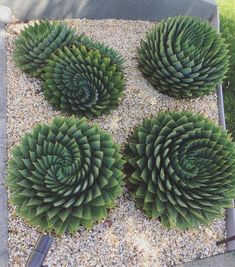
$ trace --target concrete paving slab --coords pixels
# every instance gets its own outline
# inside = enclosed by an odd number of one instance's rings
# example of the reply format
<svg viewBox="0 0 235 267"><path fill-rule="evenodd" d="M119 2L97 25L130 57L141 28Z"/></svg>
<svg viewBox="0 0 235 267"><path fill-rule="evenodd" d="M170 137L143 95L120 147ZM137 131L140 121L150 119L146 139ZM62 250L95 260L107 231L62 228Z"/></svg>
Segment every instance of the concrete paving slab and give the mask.
<svg viewBox="0 0 235 267"><path fill-rule="evenodd" d="M68 0L42 0L38 1L26 0L0 0L0 4L5 5L11 8L12 12L16 17L21 19L58 18L77 18L100 19L110 18L138 20L158 20L169 16L173 16L181 14L195 15L205 19L210 19L216 9L216 5L215 0L138 0Z"/></svg>
<svg viewBox="0 0 235 267"><path fill-rule="evenodd" d="M11 9L9 7L2 5L0 5L0 22L6 23L10 23L11 21L12 16Z"/></svg>
<svg viewBox="0 0 235 267"><path fill-rule="evenodd" d="M179 265L175 265L175 267L235 267L235 251L231 252L215 256L200 260Z"/></svg>

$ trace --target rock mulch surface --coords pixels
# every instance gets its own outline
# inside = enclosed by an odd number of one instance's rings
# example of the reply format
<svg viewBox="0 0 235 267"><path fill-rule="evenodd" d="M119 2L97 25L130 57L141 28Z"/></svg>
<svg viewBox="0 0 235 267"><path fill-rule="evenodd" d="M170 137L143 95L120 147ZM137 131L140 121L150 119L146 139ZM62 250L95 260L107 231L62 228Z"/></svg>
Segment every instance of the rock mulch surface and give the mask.
<svg viewBox="0 0 235 267"><path fill-rule="evenodd" d="M125 189L123 195L118 199L116 208L111 210L107 219L95 226L89 231L82 229L73 237L68 234L60 238L56 238L47 259L47 264L52 267L85 266L166 266L209 256L225 252L224 246L216 247L215 242L225 237L225 223L224 218L215 220L213 224L208 227L201 227L197 230L184 231L170 230L161 225L157 219L151 220L147 219L141 210L137 209L129 193ZM82 32L98 41L102 41L118 50L126 60L125 68L126 85L124 97L118 108L109 115L102 116L91 121L99 124L101 128L110 132L117 143L123 145L136 126L140 125L144 118L155 116L161 111L174 110L189 110L202 113L218 122L217 99L215 94L191 100L177 100L159 93L148 82L137 68L136 51L140 39L144 37L145 31L152 27L154 23L139 21L105 20L94 20L78 19L67 21L70 25L76 27L78 32ZM54 116L62 114L54 109L45 101L40 85L40 81L29 77L17 69L12 60L13 42L25 24L14 22L8 26L7 33L8 122L8 158L13 146L18 143L23 134L30 131L35 124L39 122L49 123ZM24 221L15 215L14 208L9 207L9 239L10 267L23 266L31 250L39 235L39 231L31 227Z"/></svg>

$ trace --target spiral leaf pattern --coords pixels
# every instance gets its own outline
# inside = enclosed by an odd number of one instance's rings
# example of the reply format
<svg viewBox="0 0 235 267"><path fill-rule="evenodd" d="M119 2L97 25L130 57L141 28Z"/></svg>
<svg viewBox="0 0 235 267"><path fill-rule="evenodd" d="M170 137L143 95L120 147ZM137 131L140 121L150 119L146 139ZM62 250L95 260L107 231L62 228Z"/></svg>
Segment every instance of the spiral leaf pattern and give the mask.
<svg viewBox="0 0 235 267"><path fill-rule="evenodd" d="M116 199L122 191L123 177L122 169L124 162L121 158L118 147L114 144L110 135L100 129L96 126L89 126L84 119L77 120L74 117L68 118L59 117L54 119L50 125L40 124L36 126L30 134L26 134L19 145L13 150L13 158L8 162L7 177L7 183L11 193L11 201L16 207L18 214L28 220L32 225L37 226L44 230L53 231L60 236L65 232L75 233L80 226L91 227L93 223L106 217L108 209L113 207Z"/></svg>
<svg viewBox="0 0 235 267"><path fill-rule="evenodd" d="M107 53L103 54L101 49L92 49L90 43L88 46L82 45L76 45L57 50L57 52L51 56L45 68L45 73L43 76L43 85L45 98L53 105L61 110L81 116L91 117L109 113L113 108L117 106L123 94L124 82L124 77L121 68L121 62L117 57L113 58Z"/></svg>
<svg viewBox="0 0 235 267"><path fill-rule="evenodd" d="M110 58L110 60L111 64L115 64L120 71L124 68L124 59L120 53L111 47L110 47L104 43L95 41L92 39L84 35L82 38L83 39L79 38L75 41L75 45L79 45L82 44L88 48L94 50L99 50L101 54L102 54L106 57Z"/></svg>
<svg viewBox="0 0 235 267"><path fill-rule="evenodd" d="M76 36L73 29L69 28L65 23L55 21L51 22L46 20L47 21L40 21L34 25L30 25L23 30L18 38L16 39L14 52L13 57L16 64L21 70L26 72L34 76L40 76L46 61L52 53L53 53L59 48L73 43L76 38L76 43L81 39L83 35Z"/></svg>
<svg viewBox="0 0 235 267"><path fill-rule="evenodd" d="M161 222L168 227L183 229L196 227L202 224L208 224L215 218L223 214L225 207L231 206L231 201L235 196L235 146L229 135L218 126L203 116L184 111L186 112L177 112L161 113L157 118L153 119L145 120L142 126L135 130L128 147L129 163L131 167L131 175L128 180L129 185L137 202L137 205L145 211L148 217L160 218Z"/></svg>
<svg viewBox="0 0 235 267"><path fill-rule="evenodd" d="M223 38L206 22L194 17L184 16L172 17L162 21L146 34L146 39L141 41L140 47L138 50L138 60L141 71L147 76L154 87L161 92L171 96L184 98L187 97L199 97L215 90L216 85L221 84L229 67L229 59L227 46Z"/></svg>

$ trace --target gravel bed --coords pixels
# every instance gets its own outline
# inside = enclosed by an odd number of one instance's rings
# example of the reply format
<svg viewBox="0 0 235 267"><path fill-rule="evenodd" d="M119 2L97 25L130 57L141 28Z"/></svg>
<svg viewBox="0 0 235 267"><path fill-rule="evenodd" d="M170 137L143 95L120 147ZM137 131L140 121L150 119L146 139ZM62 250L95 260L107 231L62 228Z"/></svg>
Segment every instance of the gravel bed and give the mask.
<svg viewBox="0 0 235 267"><path fill-rule="evenodd" d="M157 219L148 220L142 212L137 209L129 193L125 189L123 195L118 199L116 208L110 211L108 218L88 231L82 229L73 237L68 234L60 238L56 237L46 262L50 267L107 266L169 266L174 264L193 260L225 252L225 246L216 247L215 242L225 237L225 223L224 218L218 219L209 227L201 227L197 230L179 231L165 228ZM103 41L118 50L126 58L126 85L124 97L118 108L111 113L92 120L113 135L114 140L122 146L135 127L139 125L144 118L158 115L158 111L175 110L189 110L202 113L218 122L217 99L215 94L191 100L178 100L159 93L150 85L137 68L136 53L136 48L146 31L153 26L153 22L114 20L96 20L77 19L68 21L70 25L76 27L77 31L82 32L96 40ZM17 144L24 133L30 131L35 124L39 122L49 123L55 115L61 115L60 111L53 110L44 99L40 85L40 81L29 77L17 69L12 60L13 41L25 25L15 21L7 27L7 51L8 105L8 158L13 145ZM30 253L33 245L36 241L39 234L38 230L29 226L26 222L15 215L14 208L9 207L9 241L10 267L22 267Z"/></svg>

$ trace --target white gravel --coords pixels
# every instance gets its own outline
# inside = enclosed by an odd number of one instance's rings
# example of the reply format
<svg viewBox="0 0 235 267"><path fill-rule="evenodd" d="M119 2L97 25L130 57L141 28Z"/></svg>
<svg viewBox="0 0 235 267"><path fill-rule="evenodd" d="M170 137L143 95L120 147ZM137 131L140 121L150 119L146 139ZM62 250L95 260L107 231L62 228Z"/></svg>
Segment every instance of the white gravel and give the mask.
<svg viewBox="0 0 235 267"><path fill-rule="evenodd" d="M46 262L50 267L107 266L169 266L174 264L214 255L225 251L224 246L216 247L215 242L225 237L225 223L224 218L218 219L209 227L202 227L198 230L182 231L170 230L161 225L157 219L151 220L146 218L142 211L137 209L129 193L125 190L124 194L118 200L117 207L111 210L107 219L102 223L96 225L89 231L82 229L73 237L68 234L60 238L56 237ZM150 85L137 68L136 55L136 48L147 30L153 26L153 22L114 20L95 20L77 19L68 21L70 25L76 27L77 31L82 32L98 41L102 41L112 46L120 52L126 59L126 68L125 72L127 81L123 100L118 108L111 113L92 120L112 134L115 141L120 144L124 144L134 128L140 124L144 118L158 115L158 111L169 110L189 110L202 113L214 120L218 120L216 95L212 94L208 96L190 100L178 100L159 93ZM12 60L13 41L25 24L14 22L8 26L7 33L8 122L8 153L9 157L13 145L17 143L25 132L30 131L35 123L42 122L49 123L53 117L62 113L52 109L44 99L40 85L40 81L29 77L17 69ZM39 235L39 231L33 228L21 219L15 215L14 208L9 207L9 239L10 267L23 267L32 247Z"/></svg>

